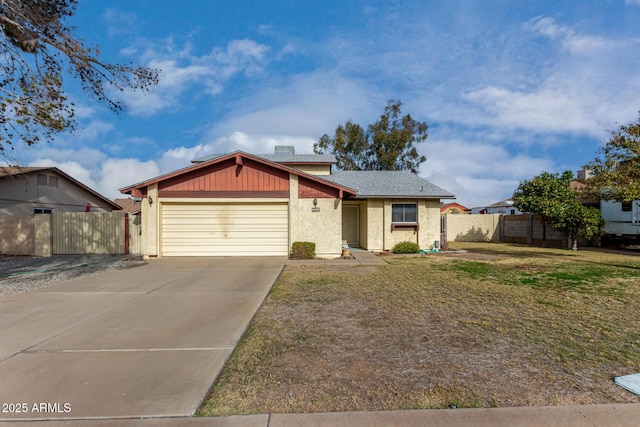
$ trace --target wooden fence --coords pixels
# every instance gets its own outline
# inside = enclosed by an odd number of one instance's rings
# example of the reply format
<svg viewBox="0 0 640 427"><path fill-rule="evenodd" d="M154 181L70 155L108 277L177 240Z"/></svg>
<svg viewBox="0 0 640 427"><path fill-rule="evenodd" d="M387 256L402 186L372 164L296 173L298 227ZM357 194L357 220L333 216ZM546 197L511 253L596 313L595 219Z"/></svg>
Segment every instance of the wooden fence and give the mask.
<svg viewBox="0 0 640 427"><path fill-rule="evenodd" d="M125 214L120 212L104 213L52 213L52 254L125 254Z"/></svg>
<svg viewBox="0 0 640 427"><path fill-rule="evenodd" d="M128 215L122 212L100 213L86 213L69 212L61 213L30 215L0 215L0 254L13 255L36 255L40 256L78 254L136 254L141 252L141 227L139 215Z"/></svg>
<svg viewBox="0 0 640 427"><path fill-rule="evenodd" d="M0 254L21 255L35 255L35 215L0 215Z"/></svg>

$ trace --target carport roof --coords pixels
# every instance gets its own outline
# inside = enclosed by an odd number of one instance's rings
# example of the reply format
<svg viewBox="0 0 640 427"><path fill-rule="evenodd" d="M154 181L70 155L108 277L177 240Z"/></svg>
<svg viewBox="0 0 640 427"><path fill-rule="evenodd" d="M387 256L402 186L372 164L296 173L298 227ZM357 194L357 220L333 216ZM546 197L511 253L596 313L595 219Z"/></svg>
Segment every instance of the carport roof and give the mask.
<svg viewBox="0 0 640 427"><path fill-rule="evenodd" d="M357 193L356 198L368 198L372 197L383 198L428 198L449 199L456 198L453 194L422 178L408 171L337 171L327 176L323 176L324 179L355 189Z"/></svg>

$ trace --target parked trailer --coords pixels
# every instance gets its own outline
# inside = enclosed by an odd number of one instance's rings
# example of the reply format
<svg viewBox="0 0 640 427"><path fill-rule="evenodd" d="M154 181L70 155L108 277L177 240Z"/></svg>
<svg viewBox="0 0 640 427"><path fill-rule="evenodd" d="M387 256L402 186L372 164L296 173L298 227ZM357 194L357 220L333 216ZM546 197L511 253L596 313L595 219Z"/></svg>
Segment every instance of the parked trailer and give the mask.
<svg viewBox="0 0 640 427"><path fill-rule="evenodd" d="M608 242L613 243L640 244L640 200L635 200L630 203L623 203L615 201L607 201L603 200L600 202L601 214L605 222L602 240L604 245Z"/></svg>

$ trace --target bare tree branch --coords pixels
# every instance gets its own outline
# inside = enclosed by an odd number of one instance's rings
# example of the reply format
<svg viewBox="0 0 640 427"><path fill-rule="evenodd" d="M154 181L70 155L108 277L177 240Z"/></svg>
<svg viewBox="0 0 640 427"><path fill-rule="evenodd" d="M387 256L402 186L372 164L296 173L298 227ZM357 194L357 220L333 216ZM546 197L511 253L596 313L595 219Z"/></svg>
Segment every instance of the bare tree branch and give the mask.
<svg viewBox="0 0 640 427"><path fill-rule="evenodd" d="M19 142L31 145L43 140L51 140L56 133L75 130L74 107L65 93L63 85L65 77L79 78L83 88L88 95L106 103L115 113L123 109L122 103L108 96L107 91L110 87L120 91L129 88L135 90L147 90L158 82L158 71L132 64L111 64L101 61L98 47L87 46L80 40L73 37L74 29L63 22L75 14L77 0L1 0L0 5L0 155Z"/></svg>

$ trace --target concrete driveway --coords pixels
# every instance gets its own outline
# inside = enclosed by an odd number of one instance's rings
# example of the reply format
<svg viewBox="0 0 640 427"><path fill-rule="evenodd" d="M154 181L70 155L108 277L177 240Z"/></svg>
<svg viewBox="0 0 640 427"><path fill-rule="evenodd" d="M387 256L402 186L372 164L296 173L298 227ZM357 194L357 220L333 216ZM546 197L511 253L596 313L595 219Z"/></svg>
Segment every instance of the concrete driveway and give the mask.
<svg viewBox="0 0 640 427"><path fill-rule="evenodd" d="M109 271L29 292L0 298L0 421L12 419L58 419L175 416L191 416L197 408L287 261L282 257L250 257L246 258L162 258L141 266L124 270Z"/></svg>

